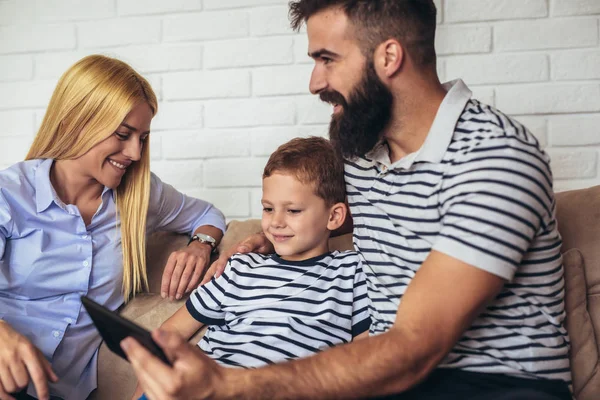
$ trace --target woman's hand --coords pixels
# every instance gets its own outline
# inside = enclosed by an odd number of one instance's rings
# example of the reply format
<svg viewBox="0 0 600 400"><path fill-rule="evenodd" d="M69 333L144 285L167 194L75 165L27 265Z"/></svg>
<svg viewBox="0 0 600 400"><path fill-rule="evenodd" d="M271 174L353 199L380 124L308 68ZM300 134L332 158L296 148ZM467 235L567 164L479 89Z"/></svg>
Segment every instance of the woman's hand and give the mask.
<svg viewBox="0 0 600 400"><path fill-rule="evenodd" d="M188 246L171 254L168 260L163 274L161 288L161 295L164 299L168 296L170 300L181 299L184 293L188 293L197 286L199 281L209 262L212 249L210 245L194 241Z"/></svg>
<svg viewBox="0 0 600 400"><path fill-rule="evenodd" d="M264 254L270 254L274 252L274 248L272 244L261 231L260 233L253 234L219 255L219 257L210 267L206 273L200 285L202 285L210 281L213 277L218 278L223 272L229 258L237 253L245 253L254 252Z"/></svg>
<svg viewBox="0 0 600 400"><path fill-rule="evenodd" d="M26 338L17 332L6 322L0 320L0 399L13 399L10 393L18 392L28 386L30 380L33 382L39 399L49 399L48 380L55 382L59 379L52 369L50 364L41 352Z"/></svg>

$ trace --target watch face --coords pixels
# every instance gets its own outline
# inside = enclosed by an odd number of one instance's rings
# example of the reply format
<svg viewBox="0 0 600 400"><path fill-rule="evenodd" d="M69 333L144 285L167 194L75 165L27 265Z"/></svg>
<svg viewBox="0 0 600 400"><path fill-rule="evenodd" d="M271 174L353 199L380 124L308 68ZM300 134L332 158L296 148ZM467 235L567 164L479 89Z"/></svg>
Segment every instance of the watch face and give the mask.
<svg viewBox="0 0 600 400"><path fill-rule="evenodd" d="M216 240L210 236L205 234L199 233L194 236L197 236L201 241L213 244L217 241Z"/></svg>

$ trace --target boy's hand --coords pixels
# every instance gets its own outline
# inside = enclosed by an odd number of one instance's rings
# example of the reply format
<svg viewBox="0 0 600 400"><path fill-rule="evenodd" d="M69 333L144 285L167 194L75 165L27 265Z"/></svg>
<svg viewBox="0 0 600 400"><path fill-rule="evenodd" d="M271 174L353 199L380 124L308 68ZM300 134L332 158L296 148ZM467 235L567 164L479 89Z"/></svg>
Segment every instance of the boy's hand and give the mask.
<svg viewBox="0 0 600 400"><path fill-rule="evenodd" d="M250 236L220 254L218 259L212 264L206 273L200 285L202 285L210 281L213 277L218 278L223 272L229 258L237 253L245 253L254 252L264 254L270 254L274 252L274 248L271 242L266 237L264 233L260 232Z"/></svg>

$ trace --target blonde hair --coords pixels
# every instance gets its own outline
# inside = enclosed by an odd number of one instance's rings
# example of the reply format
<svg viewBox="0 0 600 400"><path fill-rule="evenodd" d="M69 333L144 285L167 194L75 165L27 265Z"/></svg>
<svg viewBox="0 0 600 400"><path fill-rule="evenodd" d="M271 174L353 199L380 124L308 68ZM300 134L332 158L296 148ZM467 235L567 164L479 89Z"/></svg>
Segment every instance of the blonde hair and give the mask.
<svg viewBox="0 0 600 400"><path fill-rule="evenodd" d="M50 159L61 160L78 158L86 153L93 147L113 134L131 110L140 103L147 103L155 116L158 107L156 96L148 82L127 64L119 60L100 55L91 55L80 60L62 75L53 93L41 126L25 159ZM123 263L123 293L126 301L139 292L148 289L145 254L146 246L146 224L150 190L149 137L142 148L141 159L130 166L115 192L115 200L117 207L117 216L120 220Z"/></svg>

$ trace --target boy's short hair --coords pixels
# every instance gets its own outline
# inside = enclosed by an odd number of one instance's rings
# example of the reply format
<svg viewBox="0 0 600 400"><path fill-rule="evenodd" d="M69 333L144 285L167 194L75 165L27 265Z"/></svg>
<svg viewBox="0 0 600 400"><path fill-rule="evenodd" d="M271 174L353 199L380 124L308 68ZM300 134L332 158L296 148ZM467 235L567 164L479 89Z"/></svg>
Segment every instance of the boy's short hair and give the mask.
<svg viewBox="0 0 600 400"><path fill-rule="evenodd" d="M328 206L341 202L345 202L346 195L344 177L344 169L342 160L337 154L329 141L320 137L310 137L306 138L295 138L280 146L270 157L264 169L263 179L269 177L275 173L288 173L294 175L301 183L312 185L316 195L322 198Z"/></svg>

